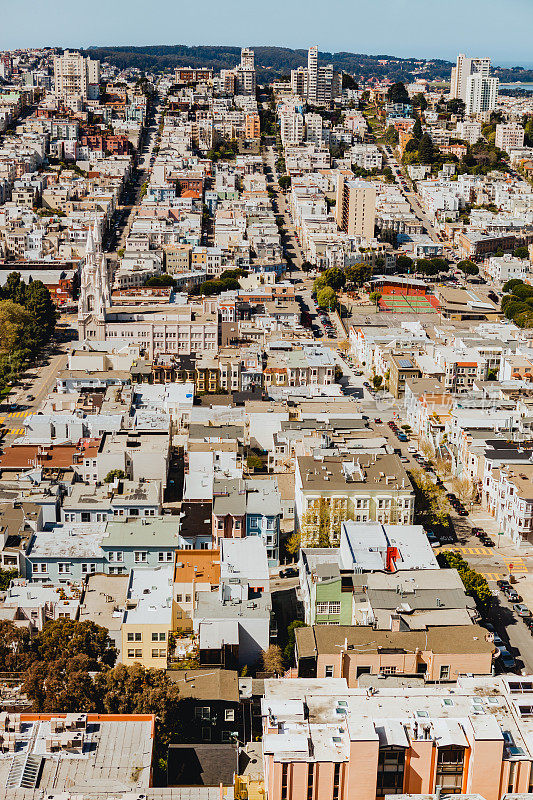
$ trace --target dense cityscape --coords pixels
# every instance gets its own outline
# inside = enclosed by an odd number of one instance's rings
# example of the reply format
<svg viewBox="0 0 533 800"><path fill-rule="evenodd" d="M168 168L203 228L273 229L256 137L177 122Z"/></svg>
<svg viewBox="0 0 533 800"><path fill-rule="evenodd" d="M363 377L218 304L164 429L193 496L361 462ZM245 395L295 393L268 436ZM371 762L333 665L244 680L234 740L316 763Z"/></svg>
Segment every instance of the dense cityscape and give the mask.
<svg viewBox="0 0 533 800"><path fill-rule="evenodd" d="M374 800L398 795L427 800L462 794L474 800L533 799L533 296L533 72L499 65L482 55L458 54L455 62L335 53L274 48L175 48L17 49L0 54L0 800Z"/></svg>

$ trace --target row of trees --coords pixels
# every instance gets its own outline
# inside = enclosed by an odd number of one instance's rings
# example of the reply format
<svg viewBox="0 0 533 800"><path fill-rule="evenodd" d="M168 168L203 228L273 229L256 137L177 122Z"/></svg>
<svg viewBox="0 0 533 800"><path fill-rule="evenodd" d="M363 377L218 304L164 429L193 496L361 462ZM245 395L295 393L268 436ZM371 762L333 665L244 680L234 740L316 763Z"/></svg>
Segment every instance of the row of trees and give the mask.
<svg viewBox="0 0 533 800"><path fill-rule="evenodd" d="M155 715L155 737L156 767L164 769L168 744L180 735L179 692L164 670L148 669L136 663L131 666L115 665L117 653L106 629L91 622L78 622L68 619L61 619L47 624L43 630L32 637L27 629L15 627L10 621L0 621L0 671L22 674L22 690L32 702L32 710L36 712L90 712L124 714L147 713Z"/></svg>
<svg viewBox="0 0 533 800"><path fill-rule="evenodd" d="M6 283L0 291L0 386L3 391L9 383L17 379L18 375L50 340L54 332L57 319L57 312L50 295L49 291L41 281L31 281L26 284L18 272L13 272L8 277Z"/></svg>
<svg viewBox="0 0 533 800"><path fill-rule="evenodd" d="M216 279L206 281L191 289L191 295L203 295L208 296L220 294L225 291L239 289L240 285L238 278L246 275L246 271L239 269L226 270Z"/></svg>
<svg viewBox="0 0 533 800"><path fill-rule="evenodd" d="M522 328L529 328L533 327L533 286L529 285L518 279L513 279L506 282L503 287L504 295L501 302L501 308L506 317Z"/></svg>

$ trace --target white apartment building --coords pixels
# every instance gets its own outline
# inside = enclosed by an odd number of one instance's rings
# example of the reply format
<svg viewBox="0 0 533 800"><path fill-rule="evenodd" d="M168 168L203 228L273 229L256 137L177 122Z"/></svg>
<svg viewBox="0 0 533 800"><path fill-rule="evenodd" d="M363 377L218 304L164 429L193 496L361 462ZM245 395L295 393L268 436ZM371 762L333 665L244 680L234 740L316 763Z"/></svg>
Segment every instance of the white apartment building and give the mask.
<svg viewBox="0 0 533 800"><path fill-rule="evenodd" d="M322 144L322 138L323 124L322 117L318 114L312 113L308 113L305 117L306 137L306 141L310 142L319 146Z"/></svg>
<svg viewBox="0 0 533 800"><path fill-rule="evenodd" d="M468 93L468 78L473 75L489 76L491 63L489 58L470 58L460 53L457 58L456 66L452 68L451 74L450 99L458 99L463 100L466 104Z"/></svg>
<svg viewBox="0 0 533 800"><path fill-rule="evenodd" d="M496 467L486 458L483 480L482 502L489 512L497 521L503 533L510 537L518 545L525 540L529 543L533 542L533 464L507 465Z"/></svg>
<svg viewBox="0 0 533 800"><path fill-rule="evenodd" d="M283 145L298 144L303 141L305 128L304 121L304 115L294 110L287 109L281 111L280 117L281 127L281 137Z"/></svg>
<svg viewBox="0 0 533 800"><path fill-rule="evenodd" d="M99 99L100 61L84 57L79 53L66 50L63 55L54 57L55 96L66 101L73 97L79 97L84 100L91 99Z"/></svg>
<svg viewBox="0 0 533 800"><path fill-rule="evenodd" d="M467 80L466 109L466 115L486 114L495 109L498 96L499 79L495 77L489 77L479 72L469 76Z"/></svg>
<svg viewBox="0 0 533 800"><path fill-rule="evenodd" d="M511 279L517 279L524 280L530 275L531 267L530 262L526 259L515 258L510 254L505 254L500 257L494 256L490 257L486 263L485 268L486 273L494 282L503 283Z"/></svg>
<svg viewBox="0 0 533 800"><path fill-rule="evenodd" d="M465 141L471 145L476 143L481 137L481 123L473 120L465 120L467 121L457 122L456 127L456 137Z"/></svg>
<svg viewBox="0 0 533 800"><path fill-rule="evenodd" d="M355 165L365 170L382 169L383 157L381 152L377 146L372 144L354 144L350 151L350 155L352 166Z"/></svg>
<svg viewBox="0 0 533 800"><path fill-rule="evenodd" d="M501 123L496 126L495 146L508 153L513 149L519 148L523 147L525 134L524 128L520 125L515 123Z"/></svg>

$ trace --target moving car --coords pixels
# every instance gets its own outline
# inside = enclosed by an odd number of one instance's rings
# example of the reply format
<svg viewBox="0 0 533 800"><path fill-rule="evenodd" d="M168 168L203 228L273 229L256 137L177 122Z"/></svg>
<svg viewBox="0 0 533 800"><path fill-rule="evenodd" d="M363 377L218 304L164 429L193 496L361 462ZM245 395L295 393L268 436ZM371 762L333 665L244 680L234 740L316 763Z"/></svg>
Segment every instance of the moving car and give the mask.
<svg viewBox="0 0 533 800"><path fill-rule="evenodd" d="M529 609L525 604L521 603L515 603L513 607L516 614L521 617L531 617L531 613Z"/></svg>

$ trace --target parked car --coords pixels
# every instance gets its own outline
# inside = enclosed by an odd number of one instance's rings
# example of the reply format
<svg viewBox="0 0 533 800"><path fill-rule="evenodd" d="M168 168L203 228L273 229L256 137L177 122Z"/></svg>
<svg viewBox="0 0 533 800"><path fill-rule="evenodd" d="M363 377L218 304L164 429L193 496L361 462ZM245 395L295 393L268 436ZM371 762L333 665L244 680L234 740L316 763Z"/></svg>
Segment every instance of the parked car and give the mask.
<svg viewBox="0 0 533 800"><path fill-rule="evenodd" d="M507 587L511 589L511 587L510 583L506 580L502 579L497 581L497 585L500 590L504 591Z"/></svg>
<svg viewBox="0 0 533 800"><path fill-rule="evenodd" d="M520 596L517 591L513 588L512 587L508 590L503 592L511 603L516 603L520 602L522 598Z"/></svg>
<svg viewBox="0 0 533 800"><path fill-rule="evenodd" d="M299 575L298 569L294 567L288 567L287 569L281 570L279 574L281 578L284 578L295 577Z"/></svg>
<svg viewBox="0 0 533 800"><path fill-rule="evenodd" d="M498 659L506 671L507 670L512 670L515 668L516 664L514 657L510 654L508 650L504 648L502 648L499 655Z"/></svg>
<svg viewBox="0 0 533 800"><path fill-rule="evenodd" d="M516 614L521 617L531 617L531 613L529 609L525 604L521 603L515 603L513 607Z"/></svg>

